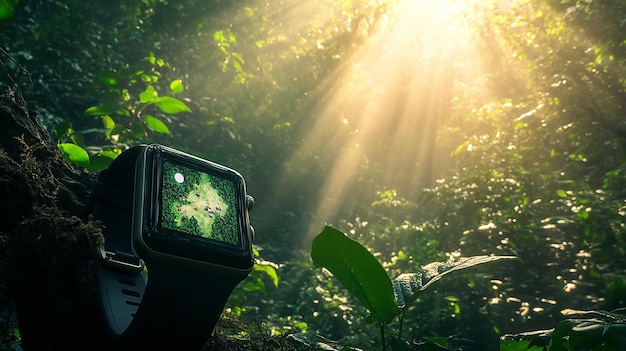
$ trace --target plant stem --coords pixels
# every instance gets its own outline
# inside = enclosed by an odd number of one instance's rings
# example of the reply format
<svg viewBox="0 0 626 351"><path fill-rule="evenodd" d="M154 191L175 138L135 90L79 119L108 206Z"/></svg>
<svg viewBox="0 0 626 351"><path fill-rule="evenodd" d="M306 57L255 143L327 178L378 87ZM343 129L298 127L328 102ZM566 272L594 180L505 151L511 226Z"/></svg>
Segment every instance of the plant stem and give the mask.
<svg viewBox="0 0 626 351"><path fill-rule="evenodd" d="M380 329L381 338L382 344L382 351L386 351L385 331L385 323L379 323Z"/></svg>
<svg viewBox="0 0 626 351"><path fill-rule="evenodd" d="M401 314L399 322L398 340L401 340L402 336L403 323L406 312L406 308Z"/></svg>

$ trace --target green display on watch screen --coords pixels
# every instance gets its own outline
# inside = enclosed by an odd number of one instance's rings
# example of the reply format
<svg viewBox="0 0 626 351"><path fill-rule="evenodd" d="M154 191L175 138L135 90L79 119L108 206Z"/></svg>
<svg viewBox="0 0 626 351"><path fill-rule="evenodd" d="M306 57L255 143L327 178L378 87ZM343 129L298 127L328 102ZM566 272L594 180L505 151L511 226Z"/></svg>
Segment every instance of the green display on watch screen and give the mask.
<svg viewBox="0 0 626 351"><path fill-rule="evenodd" d="M233 180L216 175L203 172L187 166L164 159L162 164L161 209L161 226L165 229L184 233L189 235L198 236L234 245L240 245L237 206L237 196Z"/></svg>

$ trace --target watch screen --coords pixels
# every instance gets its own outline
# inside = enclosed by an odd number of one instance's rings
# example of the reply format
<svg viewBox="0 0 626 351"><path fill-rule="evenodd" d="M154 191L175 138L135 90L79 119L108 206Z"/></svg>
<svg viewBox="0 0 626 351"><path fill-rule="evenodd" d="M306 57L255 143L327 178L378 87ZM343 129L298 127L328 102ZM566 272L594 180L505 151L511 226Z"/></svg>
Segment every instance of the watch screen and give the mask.
<svg viewBox="0 0 626 351"><path fill-rule="evenodd" d="M237 208L237 194L234 181L214 174L204 172L164 159L162 165L161 214L161 226L165 229L210 239L234 245L239 245L239 232Z"/></svg>

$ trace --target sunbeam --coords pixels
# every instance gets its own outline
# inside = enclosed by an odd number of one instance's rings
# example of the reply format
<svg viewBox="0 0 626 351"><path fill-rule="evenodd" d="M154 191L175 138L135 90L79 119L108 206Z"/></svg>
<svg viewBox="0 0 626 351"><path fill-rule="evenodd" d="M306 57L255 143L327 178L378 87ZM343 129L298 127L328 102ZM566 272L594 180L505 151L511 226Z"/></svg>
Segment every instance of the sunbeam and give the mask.
<svg viewBox="0 0 626 351"><path fill-rule="evenodd" d="M403 1L395 4L395 9L359 49L346 59L329 79L323 105L318 106L315 121L300 148L287 163L286 169L306 168L306 156L316 151L324 155L334 155L325 172L326 176L315 214L307 233L317 232L324 222L332 221L335 212L373 195L361 193L352 186L361 167L376 167L383 174L381 187L404 189L411 196L421 186L427 185L446 165L436 144L437 128L449 114L452 84L456 81L468 79L476 69L469 37L469 31L463 19L463 13L466 9L462 1Z"/></svg>

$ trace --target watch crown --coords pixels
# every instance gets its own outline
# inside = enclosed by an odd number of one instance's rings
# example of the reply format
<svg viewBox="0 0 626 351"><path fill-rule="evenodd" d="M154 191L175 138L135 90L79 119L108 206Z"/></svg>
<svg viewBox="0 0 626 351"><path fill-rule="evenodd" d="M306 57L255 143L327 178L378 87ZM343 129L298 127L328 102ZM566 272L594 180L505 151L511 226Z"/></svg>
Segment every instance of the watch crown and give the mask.
<svg viewBox="0 0 626 351"><path fill-rule="evenodd" d="M255 202L254 198L250 195L246 195L246 206L248 211L251 211L255 203Z"/></svg>

